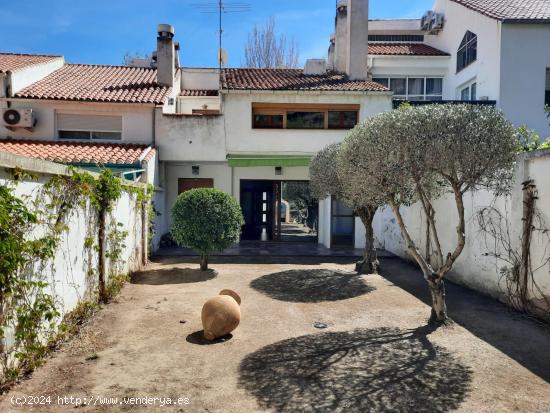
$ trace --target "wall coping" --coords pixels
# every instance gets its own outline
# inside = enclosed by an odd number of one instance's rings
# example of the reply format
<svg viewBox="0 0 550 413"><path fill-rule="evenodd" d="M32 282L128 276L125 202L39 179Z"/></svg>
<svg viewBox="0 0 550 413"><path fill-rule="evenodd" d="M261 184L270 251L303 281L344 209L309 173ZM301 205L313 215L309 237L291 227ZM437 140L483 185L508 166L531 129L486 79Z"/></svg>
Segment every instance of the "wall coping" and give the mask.
<svg viewBox="0 0 550 413"><path fill-rule="evenodd" d="M12 169L13 168L21 168L21 169L29 172L47 175L54 175L71 176L71 168L65 165L45 160L17 155L6 152L0 152L0 167ZM137 188L145 188L146 185L142 183L138 183L124 180L124 185ZM86 170L76 167L77 170L84 171L97 178L101 175L99 173Z"/></svg>

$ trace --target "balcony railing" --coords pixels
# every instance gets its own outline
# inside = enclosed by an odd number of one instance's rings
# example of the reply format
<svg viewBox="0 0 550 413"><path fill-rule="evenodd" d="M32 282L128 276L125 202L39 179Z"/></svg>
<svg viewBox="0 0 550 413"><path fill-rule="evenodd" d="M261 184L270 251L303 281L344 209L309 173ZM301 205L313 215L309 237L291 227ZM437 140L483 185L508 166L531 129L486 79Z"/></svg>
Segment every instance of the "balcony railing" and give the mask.
<svg viewBox="0 0 550 413"><path fill-rule="evenodd" d="M497 101L493 100L471 100L467 101L459 100L450 100L428 101L410 101L399 99L393 99L393 105L394 109L398 109L401 104L406 103L410 104L412 106L419 106L437 104L466 104L477 105L492 106L496 106Z"/></svg>

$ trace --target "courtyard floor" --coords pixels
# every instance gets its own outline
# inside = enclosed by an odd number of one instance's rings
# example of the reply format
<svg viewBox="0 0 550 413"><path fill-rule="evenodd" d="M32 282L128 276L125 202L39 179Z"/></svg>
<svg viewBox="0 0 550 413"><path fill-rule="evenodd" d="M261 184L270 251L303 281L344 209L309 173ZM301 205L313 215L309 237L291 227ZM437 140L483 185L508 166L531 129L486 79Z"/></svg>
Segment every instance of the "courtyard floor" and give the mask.
<svg viewBox="0 0 550 413"><path fill-rule="evenodd" d="M199 273L194 257L181 257L163 258L135 276L115 302L106 306L78 336L56 353L28 379L19 384L0 401L0 411L74 411L75 405L58 406L58 396L118 398L142 397L189 398L189 405L160 407L118 404L114 406L79 406L77 411L165 411L214 412L296 411L499 412L509 411L550 412L550 329L511 311L497 302L455 285L447 288L449 312L455 324L435 330L425 325L429 311L426 287L416 268L396 258L382 259L384 275L355 276L353 259L335 258L296 261L274 260L270 264L229 257L214 258L211 267L215 272ZM202 304L225 287L237 291L242 299L242 321L230 338L209 345L202 340L200 316ZM52 405L16 407L10 404L13 396L51 396Z"/></svg>

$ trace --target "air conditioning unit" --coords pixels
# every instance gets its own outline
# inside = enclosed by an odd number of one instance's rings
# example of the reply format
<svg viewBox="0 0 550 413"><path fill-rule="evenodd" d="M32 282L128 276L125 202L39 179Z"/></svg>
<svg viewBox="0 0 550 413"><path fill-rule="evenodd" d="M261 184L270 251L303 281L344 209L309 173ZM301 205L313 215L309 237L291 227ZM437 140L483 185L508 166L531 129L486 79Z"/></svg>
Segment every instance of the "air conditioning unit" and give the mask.
<svg viewBox="0 0 550 413"><path fill-rule="evenodd" d="M429 26L429 32L432 33L436 33L443 29L444 23L445 23L445 19L444 14L440 13L434 13L431 18Z"/></svg>
<svg viewBox="0 0 550 413"><path fill-rule="evenodd" d="M20 128L31 129L35 127L37 121L35 117L32 109L11 108L7 108L2 110L2 120L4 127L13 130L16 128Z"/></svg>
<svg viewBox="0 0 550 413"><path fill-rule="evenodd" d="M430 26L433 15L435 14L434 11L429 10L422 16L421 21L421 30L425 31L429 31L430 30Z"/></svg>

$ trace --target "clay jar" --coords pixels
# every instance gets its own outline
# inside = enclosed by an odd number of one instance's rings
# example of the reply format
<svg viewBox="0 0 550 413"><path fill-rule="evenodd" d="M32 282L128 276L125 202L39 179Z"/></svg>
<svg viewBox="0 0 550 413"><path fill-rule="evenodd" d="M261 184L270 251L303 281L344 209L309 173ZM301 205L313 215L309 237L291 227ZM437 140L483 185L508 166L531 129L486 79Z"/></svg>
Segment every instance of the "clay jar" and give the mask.
<svg viewBox="0 0 550 413"><path fill-rule="evenodd" d="M201 316L204 333L204 337L208 340L214 340L230 333L239 325L241 316L240 307L241 300L237 293L231 290L221 290L219 295L208 300L204 305L202 309Z"/></svg>

